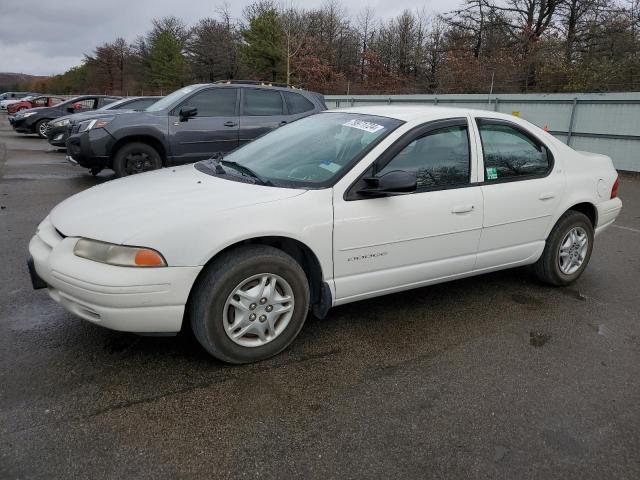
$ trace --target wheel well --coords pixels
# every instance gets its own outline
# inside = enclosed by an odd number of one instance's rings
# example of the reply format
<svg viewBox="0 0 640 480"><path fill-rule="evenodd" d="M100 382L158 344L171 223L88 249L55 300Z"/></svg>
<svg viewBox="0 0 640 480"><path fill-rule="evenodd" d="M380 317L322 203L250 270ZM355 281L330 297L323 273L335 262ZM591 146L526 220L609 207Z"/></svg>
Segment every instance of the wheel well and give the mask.
<svg viewBox="0 0 640 480"><path fill-rule="evenodd" d="M121 138L115 143L112 149L110 159L111 163L111 167L113 167L113 160L120 148L130 143L137 142L145 143L151 146L156 149L161 156L162 162L165 167L166 165L166 151L163 144L158 140L154 137L147 135L134 135Z"/></svg>
<svg viewBox="0 0 640 480"><path fill-rule="evenodd" d="M315 254L308 246L301 242L292 238L276 236L265 236L245 240L231 245L220 251L206 263L203 269L212 263L224 253L237 247L243 245L268 245L283 251L292 257L302 268L309 282L310 296L310 305L316 305L328 301L330 305L331 298L323 298L326 294L323 284L323 277L321 265Z"/></svg>
<svg viewBox="0 0 640 480"><path fill-rule="evenodd" d="M588 217L592 224L594 228L597 226L597 210L593 204L587 202L583 202L573 206L568 210L573 210L582 213Z"/></svg>

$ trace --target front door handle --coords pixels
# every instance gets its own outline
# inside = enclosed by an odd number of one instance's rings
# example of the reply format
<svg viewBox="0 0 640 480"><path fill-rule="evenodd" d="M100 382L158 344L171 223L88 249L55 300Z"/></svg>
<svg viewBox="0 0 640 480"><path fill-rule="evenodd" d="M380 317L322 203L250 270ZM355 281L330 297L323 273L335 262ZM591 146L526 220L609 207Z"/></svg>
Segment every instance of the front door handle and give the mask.
<svg viewBox="0 0 640 480"><path fill-rule="evenodd" d="M461 214L470 212L474 210L474 205L470 204L471 205L463 205L457 206L452 209L452 213L455 214Z"/></svg>
<svg viewBox="0 0 640 480"><path fill-rule="evenodd" d="M224 123L224 126L229 127L233 127L237 126L237 122L229 121L228 121Z"/></svg>
<svg viewBox="0 0 640 480"><path fill-rule="evenodd" d="M553 192L545 192L540 194L539 199L545 201L543 200L547 200L555 198L555 193Z"/></svg>
<svg viewBox="0 0 640 480"><path fill-rule="evenodd" d="M282 126L288 123L286 122L288 121L284 120L280 122L280 126Z"/></svg>

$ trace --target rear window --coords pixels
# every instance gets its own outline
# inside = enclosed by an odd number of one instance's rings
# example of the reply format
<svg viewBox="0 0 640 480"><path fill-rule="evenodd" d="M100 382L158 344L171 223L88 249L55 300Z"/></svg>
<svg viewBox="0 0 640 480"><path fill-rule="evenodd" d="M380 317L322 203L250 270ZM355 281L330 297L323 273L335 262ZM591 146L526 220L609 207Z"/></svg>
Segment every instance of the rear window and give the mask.
<svg viewBox="0 0 640 480"><path fill-rule="evenodd" d="M298 114L313 110L315 108L312 102L300 94L289 92L284 92L285 100L289 114Z"/></svg>
<svg viewBox="0 0 640 480"><path fill-rule="evenodd" d="M282 99L279 91L273 91L248 88L244 90L243 111L243 115L248 116L260 116L283 115L283 108Z"/></svg>

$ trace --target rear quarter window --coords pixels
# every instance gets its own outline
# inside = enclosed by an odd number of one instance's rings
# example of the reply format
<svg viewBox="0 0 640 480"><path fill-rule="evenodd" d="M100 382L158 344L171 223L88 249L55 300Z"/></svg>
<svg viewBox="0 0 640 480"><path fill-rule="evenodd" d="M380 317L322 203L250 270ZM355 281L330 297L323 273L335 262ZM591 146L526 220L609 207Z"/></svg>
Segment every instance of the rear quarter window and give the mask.
<svg viewBox="0 0 640 480"><path fill-rule="evenodd" d="M288 92L284 92L285 100L289 114L295 115L313 110L315 108L314 104L302 95L297 93Z"/></svg>

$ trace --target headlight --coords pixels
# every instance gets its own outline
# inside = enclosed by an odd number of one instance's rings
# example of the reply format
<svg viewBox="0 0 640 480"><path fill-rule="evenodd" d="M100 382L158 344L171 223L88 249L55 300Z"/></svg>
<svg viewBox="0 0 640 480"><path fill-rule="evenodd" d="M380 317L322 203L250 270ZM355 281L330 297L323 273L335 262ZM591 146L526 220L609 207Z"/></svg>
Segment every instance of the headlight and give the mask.
<svg viewBox="0 0 640 480"><path fill-rule="evenodd" d="M107 117L105 118L95 119L91 120L87 120L80 123L79 124L78 132L82 132L97 128L103 128L107 125L112 121L114 117Z"/></svg>
<svg viewBox="0 0 640 480"><path fill-rule="evenodd" d="M51 125L55 127L62 127L67 125L71 122L70 121L69 119L64 119L62 120L51 122Z"/></svg>
<svg viewBox="0 0 640 480"><path fill-rule="evenodd" d="M166 262L160 253L152 249L140 247L134 247L118 245L88 239L81 238L77 242L74 248L74 255L98 262L117 266L138 267L163 267L167 266Z"/></svg>
<svg viewBox="0 0 640 480"><path fill-rule="evenodd" d="M22 116L25 117L25 118L36 114L38 112L24 112Z"/></svg>

